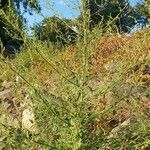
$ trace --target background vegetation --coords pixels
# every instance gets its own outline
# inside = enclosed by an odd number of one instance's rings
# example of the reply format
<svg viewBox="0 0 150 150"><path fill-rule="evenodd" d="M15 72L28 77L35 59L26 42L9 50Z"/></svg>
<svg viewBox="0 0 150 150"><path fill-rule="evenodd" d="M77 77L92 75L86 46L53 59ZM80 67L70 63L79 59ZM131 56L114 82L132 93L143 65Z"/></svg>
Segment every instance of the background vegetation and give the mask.
<svg viewBox="0 0 150 150"><path fill-rule="evenodd" d="M150 51L150 43L149 17L150 13L148 0L140 3L135 6L130 6L129 1L125 0L102 1L98 0L94 1L81 1L80 10L81 14L78 18L70 20L56 16L45 18L41 23L37 24L32 28L33 34L29 36L27 32L23 11L39 13L41 8L40 7L38 1L14 0L0 0L0 42L1 40L0 74L0 149L7 150L50 150L54 149L59 150L129 150L146 150L150 149ZM139 25L141 29L131 34L132 29Z"/></svg>

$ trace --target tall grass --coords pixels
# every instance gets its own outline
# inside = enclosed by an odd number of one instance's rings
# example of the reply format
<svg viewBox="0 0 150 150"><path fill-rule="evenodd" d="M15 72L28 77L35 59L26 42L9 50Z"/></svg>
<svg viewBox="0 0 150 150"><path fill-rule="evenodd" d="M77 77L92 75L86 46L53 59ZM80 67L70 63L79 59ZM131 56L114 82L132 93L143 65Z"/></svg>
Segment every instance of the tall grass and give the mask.
<svg viewBox="0 0 150 150"><path fill-rule="evenodd" d="M147 77L150 65L149 40L149 30L139 32L131 37L127 37L121 38L126 45L118 45L121 43L119 37L110 35L111 40L105 45L105 36L100 37L95 33L101 33L101 29L96 28L91 33L89 30L89 14L83 1L82 6L83 23L80 27L81 34L77 43L65 49L58 52L60 48L34 39L26 40L24 51L17 55L14 60L1 59L0 64L1 67L0 76L2 80L12 81L14 91L16 111L19 113L19 109L16 105L18 103L24 104L26 108L31 109L34 113L35 117L34 130L25 129L22 124L22 117L21 113L17 118L8 123L5 119L1 121L0 126L1 131L0 135L3 139L4 149L13 150L23 150L27 149L44 150L83 150L126 149L149 149L150 144L149 103L149 76ZM1 102L1 116L5 115L5 118L11 118ZM117 40L115 46L113 38ZM15 79L19 76L19 80Z"/></svg>

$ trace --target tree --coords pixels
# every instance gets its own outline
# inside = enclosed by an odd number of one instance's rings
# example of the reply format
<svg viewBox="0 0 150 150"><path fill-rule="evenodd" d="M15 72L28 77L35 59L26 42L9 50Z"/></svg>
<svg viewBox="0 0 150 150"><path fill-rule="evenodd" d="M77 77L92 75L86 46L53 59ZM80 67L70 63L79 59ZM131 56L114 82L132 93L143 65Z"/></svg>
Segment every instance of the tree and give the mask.
<svg viewBox="0 0 150 150"><path fill-rule="evenodd" d="M61 19L55 16L46 18L40 23L34 26L32 30L33 30L34 36L38 37L36 38L42 41L49 41L53 43L57 43L58 42L64 45L67 44L75 42L77 35L76 31L73 30L73 26L74 27L71 20L67 19Z"/></svg>
<svg viewBox="0 0 150 150"><path fill-rule="evenodd" d="M108 22L111 21L117 26L120 32L129 32L131 28L135 25L135 21L133 17L135 16L135 14L134 10L129 4L128 0L92 0L87 0L86 3L88 11L89 9L90 17L90 27L91 29L96 26L101 22L101 23L103 26L107 26Z"/></svg>
<svg viewBox="0 0 150 150"><path fill-rule="evenodd" d="M135 7L138 17L137 23L143 28L147 26L150 22L150 0L145 0L142 2L137 4Z"/></svg>
<svg viewBox="0 0 150 150"><path fill-rule="evenodd" d="M31 12L36 10L38 12L40 11L40 7L37 0L0 0L0 37L1 45L3 45L5 49L4 53L7 55L13 53L15 53L15 50L19 50L21 46L23 43L23 39L22 34L24 30L24 22L23 13L25 12L29 12L31 15ZM22 10L21 12L21 7L23 8Z"/></svg>

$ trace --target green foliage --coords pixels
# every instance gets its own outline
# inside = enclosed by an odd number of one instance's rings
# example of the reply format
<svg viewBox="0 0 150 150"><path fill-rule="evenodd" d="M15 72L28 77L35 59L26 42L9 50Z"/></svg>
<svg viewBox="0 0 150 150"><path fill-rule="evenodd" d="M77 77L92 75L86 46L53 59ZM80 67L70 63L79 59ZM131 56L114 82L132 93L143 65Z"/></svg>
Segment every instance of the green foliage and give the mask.
<svg viewBox="0 0 150 150"><path fill-rule="evenodd" d="M146 27L150 22L149 23L150 15L150 2L148 0L144 0L143 2L137 4L135 7L136 12L138 16L138 22L142 27Z"/></svg>
<svg viewBox="0 0 150 150"><path fill-rule="evenodd" d="M134 8L130 6L128 1L125 0L121 1L116 0L112 1L113 0L108 1L104 1L98 0L95 1L91 0L87 0L86 3L87 3L86 6L89 11L90 15L90 23L91 29L96 26L100 23L103 23L103 27L107 26L107 25L109 21L113 22L113 24L117 26L119 32L129 32L131 29L135 24L135 15Z"/></svg>
<svg viewBox="0 0 150 150"><path fill-rule="evenodd" d="M26 51L18 55L11 63L0 61L0 65L4 66L0 72L0 76L2 79L9 80L14 82L13 91L23 103L27 101L25 108L31 105L34 113L37 127L37 132L24 129L21 125L22 120L21 116L13 119L15 120L19 120L19 126L14 126L13 121L8 125L4 120L0 126L1 134L6 138L2 139L6 149L14 149L18 150L23 149L36 149L47 150L51 149L62 150L86 150L84 149L95 150L97 149L102 150L108 148L113 150L122 148L127 149L138 149L149 148L150 141L149 140L150 136L149 133L150 129L149 122L149 108L143 110L143 106L139 104L143 101L142 98L149 95L149 88L148 83L142 83L140 78L148 73L149 61L149 56L145 47L149 48L149 30L141 33L142 36L139 38L137 33L137 38L122 47L116 52L109 54L108 59L115 63L114 67L108 70L104 73L98 72L98 63L102 62L104 66L108 63L105 60L104 55L101 55L101 48L96 39L95 46L92 50L94 54L95 47L99 48L97 55L93 55L90 57L102 57L102 59L95 60L97 65L96 67L97 74L92 75L83 71L86 71L85 65L82 66L82 62L87 63L82 57L84 56L88 61L89 59L87 54L83 56L83 51L90 50L89 42L84 46L79 43L76 51L82 51L81 55L72 57L72 50L67 55L67 50L63 52L66 57L66 62L71 61L71 65L77 64L79 60L81 60L81 64L75 66L81 71L75 71L67 66L65 66L65 61L57 57L63 53L53 54L53 52L53 47L49 47L46 42L43 42L35 40L29 40L26 44ZM115 133L113 138L110 138L111 132L128 120L130 118L130 123ZM109 47L113 48L114 41L111 43L105 40L106 44L105 52L110 52ZM88 83L90 79L95 77L100 78L100 82L96 80L90 88ZM16 75L22 77L18 84L15 80ZM132 114L126 118L122 120L122 116L126 115L127 111ZM22 93L30 95L27 100L22 97ZM0 113L2 114L7 113L7 110L1 108ZM86 40L88 41L91 36L86 36ZM97 87L93 89L94 85L98 83ZM107 93L111 93L111 96L107 97ZM4 74L4 69L8 73ZM130 49L132 46L132 52ZM104 108L103 104L106 104ZM86 74L87 76L83 78Z"/></svg>
<svg viewBox="0 0 150 150"><path fill-rule="evenodd" d="M58 42L64 45L65 44L67 44L75 42L77 37L77 33L72 29L73 23L72 24L71 20L65 19L61 19L57 17L53 16L54 17L45 18L42 22L37 25L36 24L33 28L33 31L35 36L38 39L42 41L48 41L53 43L57 43Z"/></svg>
<svg viewBox="0 0 150 150"><path fill-rule="evenodd" d="M3 144L4 149L17 150L37 150L103 150L107 149L114 150L121 149L130 150L138 150L149 149L150 145L150 105L149 101L150 95L150 77L149 79L150 61L149 49L150 47L150 30L143 30L128 37L124 35L114 36L108 33L104 35L101 34L103 29L95 28L90 33L89 26L89 15L84 5L83 20L80 29L82 38L74 44L61 51L56 43L61 41L64 45L67 40L66 32L74 32L69 30L70 21L60 19L56 17L48 18L43 21L41 26L35 26L34 31L38 39L34 37L25 39L25 51L17 55L15 59L9 61L0 56L0 95L6 89L12 89L12 96L6 98L0 97L1 102L0 105L0 145ZM35 120L29 119L34 124L35 130L23 127L23 112L27 109L32 110ZM8 99L13 101L14 105L10 107L5 106ZM12 86L4 85L11 80ZM55 44L48 43L47 40L50 41Z"/></svg>
<svg viewBox="0 0 150 150"><path fill-rule="evenodd" d="M6 50L5 52L9 55L9 53L16 53L13 51L18 50L20 50L20 48L23 43L23 38L25 31L24 33L25 28L23 14L22 16L21 10L21 6L23 6L24 10L25 11L29 11L30 14L32 10L40 11L40 8L37 1L29 1L23 0L25 1L19 0L9 0L11 1L5 0L1 0L0 3L0 31L1 29L0 36L0 40L3 46Z"/></svg>
<svg viewBox="0 0 150 150"><path fill-rule="evenodd" d="M31 1L25 0L1 0L0 3L0 8L3 9L9 9L6 7L13 7L15 9L14 7L18 8L15 10L19 13L21 13L21 6L23 6L25 12L26 10L27 12L27 8L29 12L30 11L33 10L40 11L40 7L38 1L36 0L29 0Z"/></svg>

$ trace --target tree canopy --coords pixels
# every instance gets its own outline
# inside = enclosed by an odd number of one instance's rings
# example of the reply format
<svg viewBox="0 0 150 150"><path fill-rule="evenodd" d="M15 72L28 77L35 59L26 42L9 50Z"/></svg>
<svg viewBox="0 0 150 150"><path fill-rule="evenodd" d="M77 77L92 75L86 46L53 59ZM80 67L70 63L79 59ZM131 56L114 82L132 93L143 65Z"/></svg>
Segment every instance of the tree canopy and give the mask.
<svg viewBox="0 0 150 150"><path fill-rule="evenodd" d="M0 38L1 43L6 50L10 51L10 49L18 49L20 44L21 44L22 46L23 42L22 34L25 26L24 25L24 21L23 14L24 12L28 12L31 14L32 11L36 11L38 12L40 11L40 7L37 0L29 0L31 1L25 0L0 0ZM13 47L15 48L12 48Z"/></svg>
<svg viewBox="0 0 150 150"><path fill-rule="evenodd" d="M90 28L92 28L96 26L100 23L104 26L107 26L108 22L112 22L114 26L115 24L120 32L130 32L130 31L135 24L136 22L137 16L134 8L130 6L129 1L127 0L107 0L101 1L103 0L87 0L86 3L86 7L89 11L90 17Z"/></svg>
<svg viewBox="0 0 150 150"><path fill-rule="evenodd" d="M77 34L73 29L73 25L71 20L67 19L62 19L55 16L51 17L49 17L44 19L42 22L38 24L33 27L33 32L37 39L44 41L48 41L54 43L59 42L63 44L66 44L74 42L76 40Z"/></svg>
<svg viewBox="0 0 150 150"><path fill-rule="evenodd" d="M143 27L147 27L145 26L148 25L150 22L150 1L148 0L144 0L143 2L139 3L135 6L136 12L139 17L139 19L137 23L141 26Z"/></svg>

